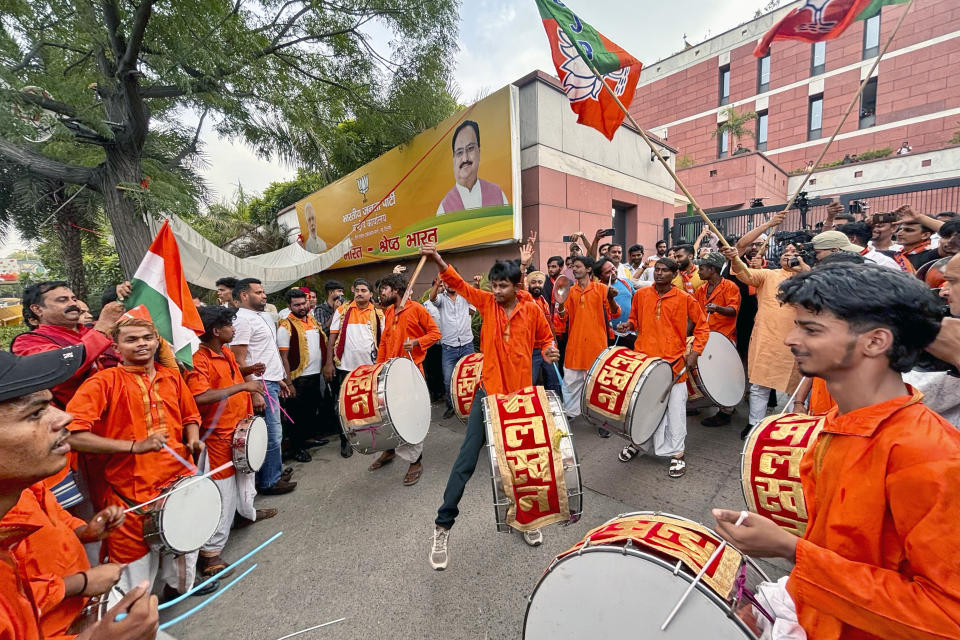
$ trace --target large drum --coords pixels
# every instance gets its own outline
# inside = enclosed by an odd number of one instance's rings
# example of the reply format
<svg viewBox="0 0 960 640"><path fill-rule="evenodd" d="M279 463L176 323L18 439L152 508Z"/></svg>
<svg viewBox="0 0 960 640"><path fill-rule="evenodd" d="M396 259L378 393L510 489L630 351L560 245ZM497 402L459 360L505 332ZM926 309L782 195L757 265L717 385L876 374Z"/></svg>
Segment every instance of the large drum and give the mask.
<svg viewBox="0 0 960 640"><path fill-rule="evenodd" d="M410 358L394 358L385 363L361 366L347 374L341 386L339 397L339 411L341 426L353 449L363 454L394 449L401 444L419 444L424 441L429 428L431 417L430 397L426 381L415 363Z"/></svg>
<svg viewBox="0 0 960 640"><path fill-rule="evenodd" d="M553 523L571 524L581 519L583 494L579 465L561 401L555 392L539 387L529 387L514 394L485 396L483 407L497 530L501 532L534 530Z"/></svg>
<svg viewBox="0 0 960 640"><path fill-rule="evenodd" d="M214 482L206 477L187 476L177 479L162 489L162 498L147 506L148 516L144 524L144 538L147 543L163 552L182 554L193 552L200 548L215 532L220 521L222 502L219 490Z"/></svg>
<svg viewBox="0 0 960 640"><path fill-rule="evenodd" d="M673 377L672 367L667 361L622 347L611 347L602 352L588 373L581 398L581 413L591 422L599 425L636 444L641 444L651 437L665 414Z"/></svg>
<svg viewBox="0 0 960 640"><path fill-rule="evenodd" d="M749 510L771 519L787 531L802 537L806 529L808 518L800 476L800 461L807 449L814 444L824 424L825 417L788 413L763 419L747 436L741 458L741 482L744 498Z"/></svg>
<svg viewBox="0 0 960 640"><path fill-rule="evenodd" d="M455 413L462 422L466 422L469 416L477 389L480 383L482 373L483 357L482 353L474 353L465 356L458 361L452 373L450 388L451 400Z"/></svg>
<svg viewBox="0 0 960 640"><path fill-rule="evenodd" d="M234 432L232 443L232 457L236 471L245 474L250 474L259 471L265 460L268 440L266 423L263 417L255 416L250 416L239 423Z"/></svg>
<svg viewBox="0 0 960 640"><path fill-rule="evenodd" d="M696 366L690 372L688 379L691 392L689 397L690 401L703 396L715 405L722 407L734 407L742 400L746 386L746 374L736 346L725 336L718 332L711 332L703 352L699 358ZM688 348L692 346L693 336L688 341Z"/></svg>
<svg viewBox="0 0 960 640"><path fill-rule="evenodd" d="M538 582L529 600L524 623L524 639L529 640L582 640L586 638L641 638L735 640L757 637L737 613L761 583L769 580L753 561L728 545L696 586L666 629L660 632L660 627L704 564L709 560L722 539L710 529L693 521L670 514L642 511L620 516L589 532L582 541L556 558Z"/></svg>

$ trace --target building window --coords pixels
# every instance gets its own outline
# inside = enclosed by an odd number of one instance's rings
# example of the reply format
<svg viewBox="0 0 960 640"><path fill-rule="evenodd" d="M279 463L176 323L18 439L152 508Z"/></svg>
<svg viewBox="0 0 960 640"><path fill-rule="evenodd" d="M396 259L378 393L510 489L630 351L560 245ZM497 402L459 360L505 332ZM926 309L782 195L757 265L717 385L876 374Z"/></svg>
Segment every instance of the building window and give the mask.
<svg viewBox="0 0 960 640"><path fill-rule="evenodd" d="M810 96L809 100L808 121L808 140L813 140L821 137L822 120L823 110L823 93L818 95Z"/></svg>
<svg viewBox="0 0 960 640"><path fill-rule="evenodd" d="M757 151L764 151L767 149L768 127L768 113L766 110L758 112L757 116L756 145Z"/></svg>
<svg viewBox="0 0 960 640"><path fill-rule="evenodd" d="M763 93L769 90L770 74L770 55L768 54L758 60L758 72L757 93Z"/></svg>
<svg viewBox="0 0 960 640"><path fill-rule="evenodd" d="M877 77L873 77L867 82L861 95L859 124L859 128L862 129L874 126L876 121Z"/></svg>
<svg viewBox="0 0 960 640"><path fill-rule="evenodd" d="M718 158L723 158L727 157L729 150L729 132L725 131L720 135L718 137Z"/></svg>
<svg viewBox="0 0 960 640"><path fill-rule="evenodd" d="M863 55L863 60L877 56L879 52L880 28L881 24L880 21L881 17L879 13L865 21L864 26Z"/></svg>
<svg viewBox="0 0 960 640"><path fill-rule="evenodd" d="M815 76L824 73L825 69L825 53L826 41L815 42L812 46L811 61L811 76Z"/></svg>
<svg viewBox="0 0 960 640"><path fill-rule="evenodd" d="M730 65L725 65L719 69L719 105L722 106L728 104L730 93Z"/></svg>

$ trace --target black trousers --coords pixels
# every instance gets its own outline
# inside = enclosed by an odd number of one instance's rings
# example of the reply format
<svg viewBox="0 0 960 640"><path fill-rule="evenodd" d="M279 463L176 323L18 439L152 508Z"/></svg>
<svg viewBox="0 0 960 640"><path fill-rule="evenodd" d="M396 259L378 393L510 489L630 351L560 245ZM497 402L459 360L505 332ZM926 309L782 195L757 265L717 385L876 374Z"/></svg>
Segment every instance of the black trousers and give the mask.
<svg viewBox="0 0 960 640"><path fill-rule="evenodd" d="M329 418L322 410L325 404L329 403L330 389L322 374L313 374L298 377L293 382L295 396L285 399L284 406L292 422L285 420L286 434L289 439L290 448L294 451L304 450L306 439L317 437L324 431Z"/></svg>
<svg viewBox="0 0 960 640"><path fill-rule="evenodd" d="M349 445L347 439L343 432L340 422L338 405L341 386L346 377L347 373L336 367L333 379L329 381L328 386L330 391L329 400L325 405L322 411L325 417L325 421L330 427L329 433L337 432L339 435L341 446Z"/></svg>
<svg viewBox="0 0 960 640"><path fill-rule="evenodd" d="M473 474L480 454L486 442L486 436L483 418L482 400L486 397L485 391L478 386L467 424L466 433L457 457L452 467L444 493L442 505L439 509L435 524L447 529L451 529L459 513L458 505L468 481Z"/></svg>

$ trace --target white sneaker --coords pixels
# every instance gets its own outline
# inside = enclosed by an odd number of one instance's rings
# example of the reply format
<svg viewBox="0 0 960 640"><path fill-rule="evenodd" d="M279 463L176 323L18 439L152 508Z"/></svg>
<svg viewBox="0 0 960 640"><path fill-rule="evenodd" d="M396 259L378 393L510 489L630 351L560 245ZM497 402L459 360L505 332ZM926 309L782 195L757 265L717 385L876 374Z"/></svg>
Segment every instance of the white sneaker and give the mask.
<svg viewBox="0 0 960 640"><path fill-rule="evenodd" d="M541 530L537 529L538 530L524 531L523 534L523 538L525 543L532 547L540 546L543 542L543 535Z"/></svg>
<svg viewBox="0 0 960 640"><path fill-rule="evenodd" d="M448 563L448 557L447 544L450 531L439 526L435 526L433 537L432 549L429 558L430 565L435 570L442 570L446 568Z"/></svg>

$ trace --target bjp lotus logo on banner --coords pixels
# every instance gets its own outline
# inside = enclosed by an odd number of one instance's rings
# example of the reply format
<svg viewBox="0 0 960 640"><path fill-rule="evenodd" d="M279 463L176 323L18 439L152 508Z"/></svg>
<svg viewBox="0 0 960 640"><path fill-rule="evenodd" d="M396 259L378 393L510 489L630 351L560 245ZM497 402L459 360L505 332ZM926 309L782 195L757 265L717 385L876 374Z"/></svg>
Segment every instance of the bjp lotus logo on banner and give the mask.
<svg viewBox="0 0 960 640"><path fill-rule="evenodd" d="M363 197L363 202L367 202L366 194L368 190L369 186L369 174L365 174L356 180L358 190Z"/></svg>

